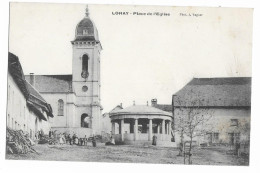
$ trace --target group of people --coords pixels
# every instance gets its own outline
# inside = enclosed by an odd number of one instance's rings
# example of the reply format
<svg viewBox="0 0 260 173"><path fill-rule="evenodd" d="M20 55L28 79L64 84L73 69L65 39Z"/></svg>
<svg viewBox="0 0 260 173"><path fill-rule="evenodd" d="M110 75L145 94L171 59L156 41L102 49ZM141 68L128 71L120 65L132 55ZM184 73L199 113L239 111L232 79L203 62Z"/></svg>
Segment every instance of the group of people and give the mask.
<svg viewBox="0 0 260 173"><path fill-rule="evenodd" d="M58 136L60 146L61 145L66 144L66 140L65 136L66 134L65 133L61 134L61 132Z"/></svg>
<svg viewBox="0 0 260 173"><path fill-rule="evenodd" d="M72 137L71 134L61 133L56 134L55 132L51 131L49 131L49 137L52 138L56 138L58 139L58 143L61 145L66 144L75 145L86 146L89 139L88 139L86 135L84 136L86 137L80 138L78 137L76 133L73 133ZM96 141L94 135L91 139L92 144L95 148L96 144Z"/></svg>
<svg viewBox="0 0 260 173"><path fill-rule="evenodd" d="M49 138L53 138L54 136L54 131L51 131L50 129L49 134Z"/></svg>
<svg viewBox="0 0 260 173"><path fill-rule="evenodd" d="M41 129L39 132L38 130L35 134L35 139L37 140L41 139L44 135L44 133Z"/></svg>
<svg viewBox="0 0 260 173"><path fill-rule="evenodd" d="M74 145L73 144L84 146L82 145L87 145L87 143L88 139L86 135L85 136L84 138L80 138L74 133L71 137L70 133L67 137L67 140L70 145Z"/></svg>

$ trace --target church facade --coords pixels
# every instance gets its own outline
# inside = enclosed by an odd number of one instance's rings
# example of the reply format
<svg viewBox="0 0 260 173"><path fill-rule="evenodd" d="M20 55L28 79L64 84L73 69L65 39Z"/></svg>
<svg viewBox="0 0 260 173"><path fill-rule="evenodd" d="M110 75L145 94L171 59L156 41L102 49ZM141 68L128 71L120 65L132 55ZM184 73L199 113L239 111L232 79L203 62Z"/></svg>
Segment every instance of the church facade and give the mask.
<svg viewBox="0 0 260 173"><path fill-rule="evenodd" d="M25 76L27 81L38 90L43 97L52 105L54 117L51 125L52 129L61 132L75 133L81 136L96 134L100 134L102 130L101 125L102 107L100 103L100 53L102 49L98 36L98 32L93 22L89 17L88 9L86 9L86 16L77 24L75 32L75 39L71 42L73 51L72 64L72 74L66 75L37 75L31 74Z"/></svg>

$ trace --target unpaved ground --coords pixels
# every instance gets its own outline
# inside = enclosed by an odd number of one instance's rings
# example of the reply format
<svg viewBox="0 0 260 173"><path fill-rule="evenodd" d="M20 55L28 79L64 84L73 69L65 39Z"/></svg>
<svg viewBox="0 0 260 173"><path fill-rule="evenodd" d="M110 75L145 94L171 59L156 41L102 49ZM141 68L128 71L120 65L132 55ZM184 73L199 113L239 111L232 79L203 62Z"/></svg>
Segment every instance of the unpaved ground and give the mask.
<svg viewBox="0 0 260 173"><path fill-rule="evenodd" d="M178 150L173 148L160 147L148 146L128 146L124 145L116 146L105 146L100 144L95 148L91 146L82 146L58 145L54 146L45 144L46 145L38 145L34 147L39 153L39 154L32 153L24 155L6 155L6 159L23 160L41 160L64 161L75 161L98 162L116 162L139 163L152 163L175 164L183 164L183 157L178 156ZM206 165L248 165L249 163L248 158L242 157L244 158L231 155L227 155L225 150L221 148L208 148L206 149L198 149L194 150L192 160L193 164Z"/></svg>

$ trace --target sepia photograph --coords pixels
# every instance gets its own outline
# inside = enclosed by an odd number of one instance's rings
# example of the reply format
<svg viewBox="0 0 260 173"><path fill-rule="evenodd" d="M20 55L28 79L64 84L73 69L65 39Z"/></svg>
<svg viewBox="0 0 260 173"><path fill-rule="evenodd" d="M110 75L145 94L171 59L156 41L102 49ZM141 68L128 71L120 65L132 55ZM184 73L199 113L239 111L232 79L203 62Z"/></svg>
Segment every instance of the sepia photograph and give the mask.
<svg viewBox="0 0 260 173"><path fill-rule="evenodd" d="M65 161L88 162L130 163L196 165L249 166L250 162L251 98L252 60L253 8L248 8L163 6L147 5L108 5L57 3L9 2L9 42L7 79L6 122L6 137L5 160Z"/></svg>

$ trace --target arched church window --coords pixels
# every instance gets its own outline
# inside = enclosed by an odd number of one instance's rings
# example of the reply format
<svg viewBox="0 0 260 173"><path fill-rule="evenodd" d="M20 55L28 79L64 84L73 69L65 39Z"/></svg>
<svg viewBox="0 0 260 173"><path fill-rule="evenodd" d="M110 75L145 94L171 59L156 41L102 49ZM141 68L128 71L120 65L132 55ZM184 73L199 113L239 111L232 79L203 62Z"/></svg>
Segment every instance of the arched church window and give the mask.
<svg viewBox="0 0 260 173"><path fill-rule="evenodd" d="M82 114L81 117L81 127L88 128L89 128L90 120L89 116L86 114Z"/></svg>
<svg viewBox="0 0 260 173"><path fill-rule="evenodd" d="M85 54L84 56L83 54L82 61L82 71L81 76L86 79L88 76L89 75L88 70L88 63L89 57Z"/></svg>
<svg viewBox="0 0 260 173"><path fill-rule="evenodd" d="M62 99L59 99L58 102L58 116L63 116L64 114L64 103Z"/></svg>

